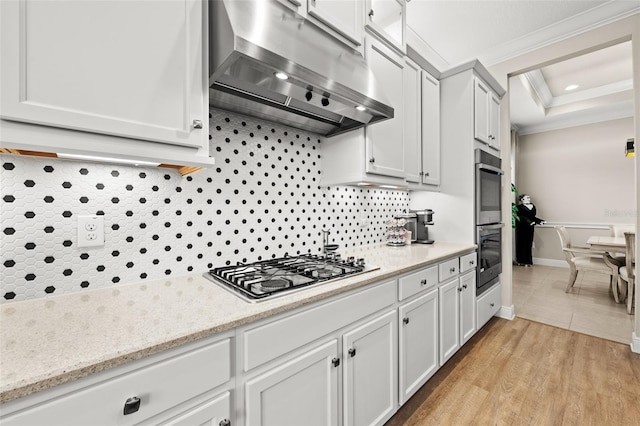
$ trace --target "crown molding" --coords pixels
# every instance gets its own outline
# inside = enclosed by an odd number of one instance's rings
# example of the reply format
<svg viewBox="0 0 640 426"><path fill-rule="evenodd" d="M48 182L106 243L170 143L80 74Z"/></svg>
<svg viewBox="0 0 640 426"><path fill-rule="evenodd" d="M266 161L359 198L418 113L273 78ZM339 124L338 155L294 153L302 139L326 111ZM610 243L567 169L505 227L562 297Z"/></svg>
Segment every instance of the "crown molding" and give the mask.
<svg viewBox="0 0 640 426"><path fill-rule="evenodd" d="M518 135L526 135L586 125L619 119L633 117L634 115L634 109L633 100L627 100L610 105L605 108L595 108L552 118L547 118L544 123L537 124L529 126L519 124Z"/></svg>
<svg viewBox="0 0 640 426"><path fill-rule="evenodd" d="M490 68L497 64L541 48L603 26L624 18L640 13L640 4L635 1L610 1L601 5L569 18L560 21L552 25L494 47L486 54L481 55L480 60Z"/></svg>

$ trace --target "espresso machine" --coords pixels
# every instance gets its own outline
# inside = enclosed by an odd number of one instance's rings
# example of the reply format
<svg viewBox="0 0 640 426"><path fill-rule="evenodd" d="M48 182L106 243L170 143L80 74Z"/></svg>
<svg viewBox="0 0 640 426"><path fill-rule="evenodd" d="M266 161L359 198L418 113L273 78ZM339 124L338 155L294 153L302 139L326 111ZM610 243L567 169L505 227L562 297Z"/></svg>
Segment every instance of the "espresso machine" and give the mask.
<svg viewBox="0 0 640 426"><path fill-rule="evenodd" d="M421 210L410 210L410 214L411 213L416 215L416 222L415 239L414 243L429 244L433 244L435 240L430 240L428 236L428 225L433 225L433 216L434 212L430 209L423 209Z"/></svg>

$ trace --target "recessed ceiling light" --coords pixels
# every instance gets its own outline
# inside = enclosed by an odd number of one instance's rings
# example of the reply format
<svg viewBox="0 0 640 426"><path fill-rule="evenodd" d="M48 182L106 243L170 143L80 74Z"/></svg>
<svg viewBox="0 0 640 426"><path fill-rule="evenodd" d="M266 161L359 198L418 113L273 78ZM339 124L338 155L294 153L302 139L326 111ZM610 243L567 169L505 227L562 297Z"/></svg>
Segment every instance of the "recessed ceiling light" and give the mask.
<svg viewBox="0 0 640 426"><path fill-rule="evenodd" d="M359 105L355 107L357 110L362 111L366 111L366 107Z"/></svg>
<svg viewBox="0 0 640 426"><path fill-rule="evenodd" d="M572 84L565 87L566 92L567 91L569 91L577 89L579 86L580 85Z"/></svg>
<svg viewBox="0 0 640 426"><path fill-rule="evenodd" d="M275 72L274 74L276 78L280 79L281 80L286 80L288 79L288 75L282 72Z"/></svg>

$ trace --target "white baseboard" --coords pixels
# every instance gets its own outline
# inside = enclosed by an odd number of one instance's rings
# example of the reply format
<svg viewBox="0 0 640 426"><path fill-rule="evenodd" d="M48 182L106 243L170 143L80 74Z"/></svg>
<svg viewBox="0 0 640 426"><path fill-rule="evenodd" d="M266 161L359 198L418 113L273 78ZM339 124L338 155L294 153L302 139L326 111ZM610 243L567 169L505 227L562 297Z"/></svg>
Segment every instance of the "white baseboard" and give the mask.
<svg viewBox="0 0 640 426"><path fill-rule="evenodd" d="M631 351L635 353L639 353L640 355L640 336L635 333L637 332L633 332L632 334Z"/></svg>
<svg viewBox="0 0 640 426"><path fill-rule="evenodd" d="M515 317L515 310L514 305L509 306L505 306L503 305L496 315L497 316L501 318L509 320L513 320Z"/></svg>
<svg viewBox="0 0 640 426"><path fill-rule="evenodd" d="M541 258L533 258L533 262L535 266L536 265L548 266L568 268L569 266L566 260L549 259Z"/></svg>

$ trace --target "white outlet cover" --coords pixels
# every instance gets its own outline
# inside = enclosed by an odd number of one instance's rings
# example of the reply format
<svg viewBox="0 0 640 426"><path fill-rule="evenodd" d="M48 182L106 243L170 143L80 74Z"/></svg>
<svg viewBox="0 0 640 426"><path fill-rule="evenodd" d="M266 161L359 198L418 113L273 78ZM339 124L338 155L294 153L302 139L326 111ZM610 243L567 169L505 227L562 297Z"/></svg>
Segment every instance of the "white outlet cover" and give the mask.
<svg viewBox="0 0 640 426"><path fill-rule="evenodd" d="M79 215L78 218L77 237L78 247L100 247L104 246L104 216L98 215Z"/></svg>

